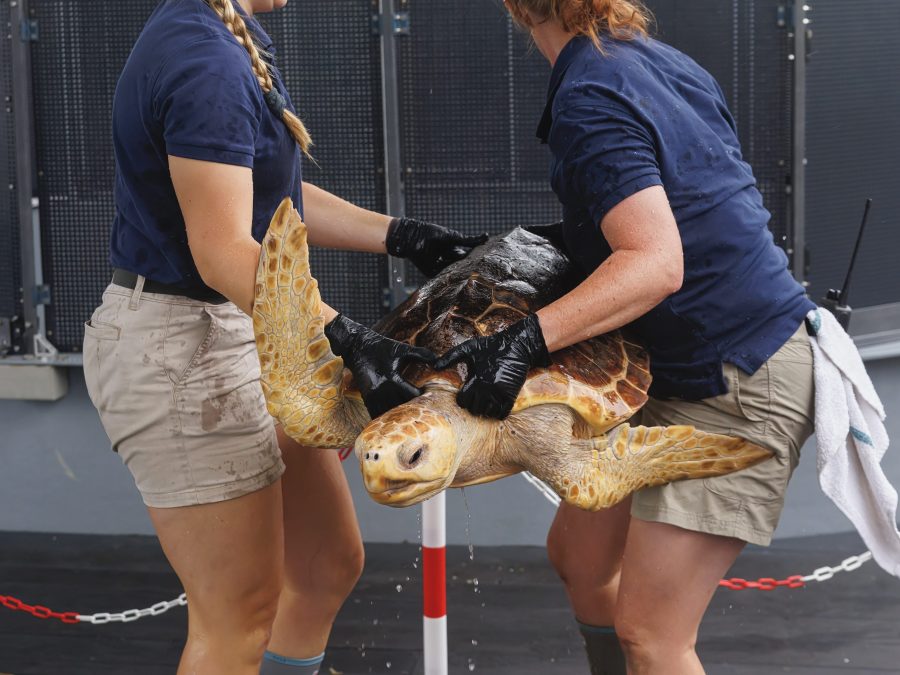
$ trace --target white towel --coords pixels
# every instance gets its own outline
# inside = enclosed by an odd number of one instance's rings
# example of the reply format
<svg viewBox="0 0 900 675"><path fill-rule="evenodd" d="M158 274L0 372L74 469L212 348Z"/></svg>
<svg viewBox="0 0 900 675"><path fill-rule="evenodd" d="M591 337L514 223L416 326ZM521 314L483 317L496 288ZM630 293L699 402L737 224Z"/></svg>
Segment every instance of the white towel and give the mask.
<svg viewBox="0 0 900 675"><path fill-rule="evenodd" d="M815 402L815 429L817 441L819 483L823 491L851 521L872 553L875 561L890 574L900 577L900 537L896 520L898 494L884 474L880 464L889 442L883 422L885 413L854 343L829 311L816 309L806 316L814 334L810 339L814 356Z"/></svg>

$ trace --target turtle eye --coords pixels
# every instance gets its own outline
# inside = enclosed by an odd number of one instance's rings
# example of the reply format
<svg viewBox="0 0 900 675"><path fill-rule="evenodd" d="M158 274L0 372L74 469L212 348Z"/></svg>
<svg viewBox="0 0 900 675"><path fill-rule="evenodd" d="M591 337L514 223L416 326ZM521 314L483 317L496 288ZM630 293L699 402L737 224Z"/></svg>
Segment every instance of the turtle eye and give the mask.
<svg viewBox="0 0 900 675"><path fill-rule="evenodd" d="M401 460L402 464L405 469L411 469L418 465L423 460L425 452L425 446L420 446L411 453L405 456L401 456Z"/></svg>

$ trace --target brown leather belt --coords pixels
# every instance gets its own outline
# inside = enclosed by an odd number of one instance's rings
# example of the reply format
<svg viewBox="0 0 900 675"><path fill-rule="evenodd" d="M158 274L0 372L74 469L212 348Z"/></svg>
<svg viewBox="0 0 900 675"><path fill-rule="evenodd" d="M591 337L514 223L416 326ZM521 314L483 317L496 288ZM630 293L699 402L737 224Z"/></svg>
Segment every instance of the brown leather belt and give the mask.
<svg viewBox="0 0 900 675"><path fill-rule="evenodd" d="M145 279L143 287L143 292L187 297L202 302L213 304L222 304L228 302L227 298L209 287L198 287L186 288ZM113 271L112 283L133 290L137 284L138 275L116 267Z"/></svg>

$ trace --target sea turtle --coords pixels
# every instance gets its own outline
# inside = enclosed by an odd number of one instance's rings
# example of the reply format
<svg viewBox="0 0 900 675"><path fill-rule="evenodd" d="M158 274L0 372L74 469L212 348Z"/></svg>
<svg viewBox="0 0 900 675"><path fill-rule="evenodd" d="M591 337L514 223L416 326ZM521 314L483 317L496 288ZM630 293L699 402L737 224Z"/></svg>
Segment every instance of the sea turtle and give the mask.
<svg viewBox="0 0 900 675"><path fill-rule="evenodd" d="M455 396L465 376L465 364L439 372L411 363L404 376L423 390L423 394L371 421L341 359L333 355L323 329L319 289L310 272L305 225L288 199L276 211L263 244L257 278L253 320L262 371L261 382L270 412L296 441L314 447L355 447L368 493L379 503L397 506L413 505L446 488L483 483L526 470L548 483L565 501L591 511L613 505L637 489L682 479L715 476L745 468L770 456L771 452L742 439L707 433L689 426L652 427L630 426L626 422L646 401L650 378L647 352L618 332L596 337L554 353L551 367L532 369L509 417L502 421L476 417L456 405ZM571 262L543 238L518 228L485 243L429 281L374 327L382 334L441 353L468 338L497 331L563 294L575 283Z"/></svg>

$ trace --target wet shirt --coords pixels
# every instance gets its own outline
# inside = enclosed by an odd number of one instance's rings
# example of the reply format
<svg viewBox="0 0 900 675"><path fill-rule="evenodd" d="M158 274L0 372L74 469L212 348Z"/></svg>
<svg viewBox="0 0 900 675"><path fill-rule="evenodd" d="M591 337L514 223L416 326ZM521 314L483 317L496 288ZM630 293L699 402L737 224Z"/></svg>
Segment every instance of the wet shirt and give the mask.
<svg viewBox="0 0 900 675"><path fill-rule="evenodd" d="M289 195L302 213L300 151L283 122L268 109L252 69L249 55L203 0L162 0L149 18L130 55L117 84L113 106L113 136L116 162L115 215L111 235L111 265L131 271L154 281L190 288L204 288L188 247L185 225L169 173L167 155L252 168L254 185L252 235L260 242L280 201ZM244 16L262 48L274 55L272 41L257 22ZM278 73L274 73L275 84L294 111Z"/></svg>
<svg viewBox="0 0 900 675"><path fill-rule="evenodd" d="M751 375L789 339L813 305L788 270L786 254L776 245L767 226L770 219L750 167L742 158L735 125L716 80L689 57L658 41L642 38L629 41L603 40L603 54L585 37L576 37L565 46L553 68L547 104L537 135L552 149L551 185L563 205L565 243L586 277L612 253L599 226L606 214L624 199L648 187L663 185L680 231L684 255L683 287L629 326L651 352L652 396L698 399L727 392L721 364L729 361Z"/></svg>

